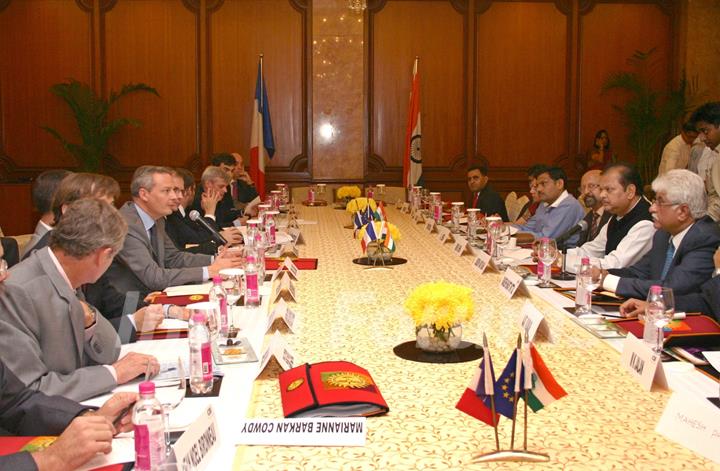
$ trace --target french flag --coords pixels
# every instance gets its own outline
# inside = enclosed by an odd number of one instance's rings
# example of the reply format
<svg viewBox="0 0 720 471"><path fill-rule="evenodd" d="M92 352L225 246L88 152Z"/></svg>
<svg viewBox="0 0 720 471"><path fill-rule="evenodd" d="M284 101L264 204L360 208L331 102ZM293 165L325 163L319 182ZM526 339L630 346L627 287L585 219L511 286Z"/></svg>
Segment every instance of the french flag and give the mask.
<svg viewBox="0 0 720 471"><path fill-rule="evenodd" d="M273 157L275 149L272 127L266 88L263 73L263 56L260 54L254 100L254 105L252 122L250 160L250 175L255 184L259 195L264 199L265 193L265 168L266 160Z"/></svg>

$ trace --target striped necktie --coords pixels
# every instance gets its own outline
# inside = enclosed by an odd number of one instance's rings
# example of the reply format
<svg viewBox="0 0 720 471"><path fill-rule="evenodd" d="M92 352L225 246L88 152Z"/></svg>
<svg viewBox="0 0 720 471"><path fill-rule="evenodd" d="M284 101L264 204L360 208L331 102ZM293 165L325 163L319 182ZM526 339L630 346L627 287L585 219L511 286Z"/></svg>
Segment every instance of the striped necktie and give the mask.
<svg viewBox="0 0 720 471"><path fill-rule="evenodd" d="M675 251L675 248L671 237L669 241L664 264L661 276L661 280L664 280L671 266Z"/></svg>

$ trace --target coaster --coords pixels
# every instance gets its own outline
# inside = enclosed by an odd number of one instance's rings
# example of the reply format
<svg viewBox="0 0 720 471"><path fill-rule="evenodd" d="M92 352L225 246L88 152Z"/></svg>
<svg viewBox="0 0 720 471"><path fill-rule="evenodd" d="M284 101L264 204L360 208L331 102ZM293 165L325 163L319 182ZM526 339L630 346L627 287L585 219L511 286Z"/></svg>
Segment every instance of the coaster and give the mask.
<svg viewBox="0 0 720 471"><path fill-rule="evenodd" d="M306 200L301 203L305 206L313 207L326 206L328 205L327 201L322 200L318 200L311 202Z"/></svg>
<svg viewBox="0 0 720 471"><path fill-rule="evenodd" d="M187 379L187 386L185 398L199 398L214 397L218 397L223 379L223 376L214 376L213 387L209 393L205 394L194 394L191 390L190 386L189 379Z"/></svg>
<svg viewBox="0 0 720 471"><path fill-rule="evenodd" d="M476 360L482 357L483 353L483 347L471 342L462 341L458 349L450 352L427 352L418 348L415 339L398 345L393 350L394 354L403 359L416 362L446 364L467 362Z"/></svg>
<svg viewBox="0 0 720 471"><path fill-rule="evenodd" d="M351 260L356 264L366 266L373 266L377 267L388 266L401 265L407 263L407 259L397 257L393 257L389 260L385 260L384 264L380 261L374 262L366 257L361 257Z"/></svg>

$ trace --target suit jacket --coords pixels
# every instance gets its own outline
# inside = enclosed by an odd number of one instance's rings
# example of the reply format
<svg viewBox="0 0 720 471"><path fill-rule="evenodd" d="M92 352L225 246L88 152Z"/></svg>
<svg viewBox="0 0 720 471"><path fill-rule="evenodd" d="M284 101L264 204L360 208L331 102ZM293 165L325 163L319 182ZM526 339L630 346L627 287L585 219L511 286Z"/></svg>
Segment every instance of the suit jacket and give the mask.
<svg viewBox="0 0 720 471"><path fill-rule="evenodd" d="M720 276L716 276L705 282L701 287L701 292L697 293L691 293L676 297L676 310L688 312L701 312L715 317L720 323Z"/></svg>
<svg viewBox="0 0 720 471"><path fill-rule="evenodd" d="M593 212L594 211L590 210L583 219L588 225L588 229L580 232L580 238L578 243L578 247L582 246L585 243L590 241L594 239L594 237L590 238L590 230L592 226ZM600 230L610 219L612 215L609 211L605 210L602 215L598 224L597 228L597 232L595 235L599 234Z"/></svg>
<svg viewBox="0 0 720 471"><path fill-rule="evenodd" d="M40 221L37 222L33 235L28 243L25 247L21 254L21 258L24 259L35 247L38 242L50 229L44 224Z"/></svg>
<svg viewBox="0 0 720 471"><path fill-rule="evenodd" d="M120 343L117 333L106 319L98 314L94 334L89 340L85 340L84 313L78 297L58 270L49 253L50 249L46 248L35 253L11 270L11 275L4 283L4 292L0 299L0 345L5 346L0 351L0 360L30 388L49 394L56 394L80 401L109 391L117 385L112 373L104 366L117 361L120 351Z"/></svg>
<svg viewBox="0 0 720 471"><path fill-rule="evenodd" d="M488 184L481 191L477 192L477 202L476 199L476 193L471 193L468 208L473 208L480 209L485 215L490 216L497 214L501 217L504 222L509 222L506 206L504 201L496 191Z"/></svg>
<svg viewBox="0 0 720 471"><path fill-rule="evenodd" d="M235 205L231 195L227 191L221 200L217 204L215 212L215 217L216 225L221 228L232 226L234 220L243 215L243 211L235 208ZM205 216L205 212L202 207L201 202L202 191L200 188L196 193L195 197L190 207L186 209L189 213L190 210L196 210L203 216Z"/></svg>
<svg viewBox="0 0 720 471"><path fill-rule="evenodd" d="M676 296L699 291L702 284L710 278L714 269L713 258L714 253L720 243L720 229L708 216L696 221L686 234L681 243L676 249L670 268L664 280L661 276L665 261L670 235L663 230L659 230L655 233L650 251L646 254L635 264L626 268L608 270L610 273L621 277L617 286L616 293L621 296L645 299L651 285L661 285L672 288Z"/></svg>
<svg viewBox="0 0 720 471"><path fill-rule="evenodd" d="M203 267L211 265L211 257L207 255L186 253L178 250L165 232L165 218L160 218L155 222L158 241L158 253L156 254L141 219L133 202L128 202L119 209L128 224L128 232L122 248L106 273L109 282L120 292L139 291L143 298L148 292L163 290L169 286L193 283L201 283L203 279Z"/></svg>
<svg viewBox="0 0 720 471"><path fill-rule="evenodd" d="M169 236L179 250L194 253L200 253L214 256L217 252L217 245L212 241L209 233L196 222L189 219L187 211L184 217L179 211L175 211L166 218L165 227L167 235ZM218 230L216 222L209 218L204 218L207 223L212 227ZM196 244L196 247L185 248L189 244Z"/></svg>
<svg viewBox="0 0 720 471"><path fill-rule="evenodd" d="M25 387L23 383L0 361L0 419L1 435L37 436L50 435L59 435L78 414L87 408L75 402L59 396L49 396ZM0 457L0 469L25 470L36 470L37 467L29 452L22 452Z"/></svg>
<svg viewBox="0 0 720 471"><path fill-rule="evenodd" d="M240 180L233 180L228 187L228 194L230 194L232 199L232 191L231 187L234 186L236 187L237 196L233 202L237 205L237 204L244 205L252 201L259 196L257 191L254 185L250 185L244 181Z"/></svg>
<svg viewBox="0 0 720 471"><path fill-rule="evenodd" d="M19 250L17 240L11 237L0 237L0 244L2 245L3 251L2 257L6 262L9 268L15 265L20 261Z"/></svg>
<svg viewBox="0 0 720 471"><path fill-rule="evenodd" d="M31 254L44 248L48 246L50 237L52 230L48 230L41 236L39 238L35 243L33 247L27 248L25 249L24 253L21 258L21 262L22 261L26 260Z"/></svg>

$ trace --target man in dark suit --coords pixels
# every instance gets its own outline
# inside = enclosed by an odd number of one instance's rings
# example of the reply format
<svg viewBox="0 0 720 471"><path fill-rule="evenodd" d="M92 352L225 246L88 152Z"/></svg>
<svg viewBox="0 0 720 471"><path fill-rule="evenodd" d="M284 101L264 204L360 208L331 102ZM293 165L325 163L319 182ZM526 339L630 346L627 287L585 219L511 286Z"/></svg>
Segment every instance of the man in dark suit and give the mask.
<svg viewBox="0 0 720 471"><path fill-rule="evenodd" d="M224 268L239 267L241 262L238 254L222 250L217 257L201 254L193 254L179 251L166 233L164 217L172 213L175 202L175 194L173 190L173 170L166 167L144 166L136 170L131 183L132 202L128 202L119 210L128 225L128 233L123 246L108 270L107 275L110 282L119 292L132 291L139 291L144 298L149 292L163 290L169 286L205 282Z"/></svg>
<svg viewBox="0 0 720 471"><path fill-rule="evenodd" d="M230 184L230 188L229 192L235 202L236 206L242 208L258 199L259 203L259 196L254 183L249 173L245 170L243 157L237 153L232 153L236 163L233 173L233 179Z"/></svg>
<svg viewBox="0 0 720 471"><path fill-rule="evenodd" d="M99 409L95 410L60 396L49 396L26 387L0 360L0 435L37 436L60 435L55 442L47 448L30 453L26 451L0 456L0 468L17 471L68 469L74 469L81 466L100 453L106 453L111 450L112 438L117 433L132 430L131 412L127 412L115 428L112 423L126 407L136 401L137 395L133 393L120 393L113 396Z"/></svg>
<svg viewBox="0 0 720 471"><path fill-rule="evenodd" d="M580 188L581 193L580 198L589 211L584 218L589 228L581 232L578 246L582 246L585 243L594 240L600 232L601 228L608 222L611 216L610 212L605 210L600 195L600 186L601 170L589 170L582 176Z"/></svg>
<svg viewBox="0 0 720 471"><path fill-rule="evenodd" d="M80 199L68 206L61 219L50 233L50 246L36 252L12 269L8 280L3 283L3 293L0 297L0 346L0 360L28 386L48 394L57 394L76 400L83 400L107 392L145 372L149 364L152 372L160 370L157 360L151 356L131 353L119 359L120 343L117 333L110 324L93 306L86 303L80 287L87 283L94 283L106 269L122 245L127 226L116 209L99 199Z"/></svg>
<svg viewBox="0 0 720 471"><path fill-rule="evenodd" d="M470 166L467 171L467 180L469 189L471 193L468 208L473 208L480 209L482 213L488 216L499 215L504 222L508 222L508 217L505 203L498 193L488 184L488 165L484 162Z"/></svg>
<svg viewBox="0 0 720 471"><path fill-rule="evenodd" d="M200 191L196 191L195 197L188 210L197 210L202 216L212 218L218 227L222 228L232 226L235 219L244 215L241 210L235 209L234 204L227 191L231 178L230 174L221 168L216 166L208 166L203 172L201 176L201 184ZM215 208L214 214L207 213L202 203L203 196L207 197L214 194L219 198Z"/></svg>
<svg viewBox="0 0 720 471"><path fill-rule="evenodd" d="M720 230L710 217L705 216L707 201L702 180L699 176L687 170L672 170L654 180L652 186L656 197L649 209L654 219L654 225L657 230L653 238L652 247L638 262L630 267L603 271L601 285L607 290L629 298L645 298L651 285L661 285L672 288L676 296L699 292L701 285L710 278L713 271L712 255L720 244Z"/></svg>

